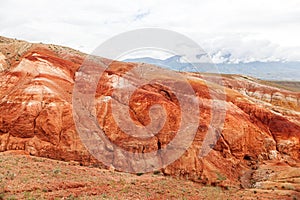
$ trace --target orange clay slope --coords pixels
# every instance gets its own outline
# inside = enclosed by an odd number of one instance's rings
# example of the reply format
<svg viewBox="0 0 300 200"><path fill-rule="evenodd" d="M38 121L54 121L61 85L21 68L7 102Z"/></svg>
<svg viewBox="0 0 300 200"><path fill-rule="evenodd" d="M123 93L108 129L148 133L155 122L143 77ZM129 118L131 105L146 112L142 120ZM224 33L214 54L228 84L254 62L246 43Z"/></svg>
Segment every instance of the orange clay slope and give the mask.
<svg viewBox="0 0 300 200"><path fill-rule="evenodd" d="M169 165L159 169L166 175L184 177L188 179L206 184L225 186L232 185L246 187L262 187L263 184L255 184L262 180L267 181L271 174L266 175L261 179L255 179L255 173L259 173L266 166L275 167L279 165L299 169L300 151L300 93L290 91L278 88L250 77L235 75L222 75L189 73L185 72L180 75L186 78L197 96L190 97L199 101L199 119L195 137L191 144L181 156ZM75 161L85 165L104 167L103 163L92 156L83 144L76 130L72 112L72 98L75 76L87 55L65 47L42 44L33 44L22 41L0 37L0 151L20 150L31 155L66 161ZM143 153L152 152L166 147L174 138L181 124L180 117L183 113L178 99L171 89L161 84L153 82L136 88L128 103L123 97L128 88L118 86L125 81L139 82L132 70L139 64L133 63L113 62L103 58L96 58L92 62L96 66L96 60L106 63L112 62L100 79L96 92L95 99L96 114L99 125L111 142L130 152ZM125 116L138 125L145 126L152 122L148 112L152 105L158 104L163 106L165 113L160 110L154 110L152 114L159 119L165 114L166 118L165 123L156 126L162 126L157 134L145 139L130 136L119 127L113 116L112 101L118 101L123 108L115 108L114 112L123 112L124 108L129 111L129 116ZM222 101L223 106L219 112L225 112L224 125L218 132L221 136L206 157L199 157L201 147L209 129L213 116L212 112L213 100ZM115 155L111 164L113 168L123 164L132 169L131 162L120 163L117 157L123 155ZM293 179L294 189L299 190L299 179ZM171 78L168 83L180 86L181 82ZM218 92L221 96L222 91L226 92L224 98L218 99ZM144 68L152 67L158 69L154 66L143 64ZM213 81L216 77L223 83ZM212 101L211 91L216 95ZM118 92L114 92L117 86ZM278 173L274 169L272 173Z"/></svg>

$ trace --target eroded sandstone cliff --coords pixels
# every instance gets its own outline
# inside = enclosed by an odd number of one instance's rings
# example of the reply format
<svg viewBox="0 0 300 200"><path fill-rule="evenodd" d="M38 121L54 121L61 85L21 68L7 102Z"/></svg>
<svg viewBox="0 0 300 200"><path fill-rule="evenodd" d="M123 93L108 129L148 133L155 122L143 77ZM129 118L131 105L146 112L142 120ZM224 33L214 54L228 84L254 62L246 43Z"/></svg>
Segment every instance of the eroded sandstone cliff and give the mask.
<svg viewBox="0 0 300 200"><path fill-rule="evenodd" d="M258 179L256 175L265 170L265 166L275 166L279 163L283 163L290 168L299 169L300 151L300 93L284 90L252 78L235 75L222 76L209 74L181 73L187 79L195 92L199 101L200 116L196 135L191 145L179 159L162 169L164 174L185 177L192 180L208 184L231 185L241 185L245 187L258 187L255 183L262 180L266 181L275 170L262 178ZM83 63L86 55L70 49L53 45L34 44L0 37L0 151L22 150L32 155L68 161L76 161L86 165L91 165L105 167L101 162L94 158L84 146L75 127L72 111L72 94L76 74ZM130 74L124 78L124 74L138 65L133 63L112 62L99 81L95 97L96 101L96 115L99 124L111 142L131 152L151 152L165 147L175 136L180 124L180 119L181 112L178 100L169 88L153 83L137 88L127 105L122 93L126 93L126 89L120 86L125 79L136 82L134 74ZM160 131L155 136L145 139L141 139L127 135L118 125L114 118L112 111L112 101L117 101L130 112L130 118L138 125L145 126L150 123L149 110L152 105L159 104L165 108L167 118ZM221 100L224 106L220 112L226 112L223 126L219 131L220 136L216 144L207 156L200 158L199 154L205 137L209 129L212 116L212 99L210 90L214 90L216 94L221 91L224 85L226 98ZM125 163L118 163L117 151L112 165L118 166ZM222 80L223 86L213 80L214 75ZM294 179L294 187L299 189L299 179ZM159 110L156 114L158 119L164 114ZM106 59L98 58L103 62L111 62ZM112 92L118 86L119 93Z"/></svg>

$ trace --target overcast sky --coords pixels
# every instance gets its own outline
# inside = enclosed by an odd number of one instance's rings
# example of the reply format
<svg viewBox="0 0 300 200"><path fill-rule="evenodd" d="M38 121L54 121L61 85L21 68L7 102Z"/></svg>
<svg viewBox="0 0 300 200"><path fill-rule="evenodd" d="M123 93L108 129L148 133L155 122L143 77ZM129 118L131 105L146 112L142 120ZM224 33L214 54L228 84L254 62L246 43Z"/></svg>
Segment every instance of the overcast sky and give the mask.
<svg viewBox="0 0 300 200"><path fill-rule="evenodd" d="M292 0L197 0L148 1L136 0L127 1L119 0L86 0L82 1L66 0L39 0L0 0L0 35L36 42L53 43L68 46L85 52L90 53L102 42L117 34L138 28L154 27L168 29L184 34L199 43L205 51L212 55L215 62L222 62L224 55L231 54L230 61L234 62L238 61L271 60L300 60L300 0Z"/></svg>

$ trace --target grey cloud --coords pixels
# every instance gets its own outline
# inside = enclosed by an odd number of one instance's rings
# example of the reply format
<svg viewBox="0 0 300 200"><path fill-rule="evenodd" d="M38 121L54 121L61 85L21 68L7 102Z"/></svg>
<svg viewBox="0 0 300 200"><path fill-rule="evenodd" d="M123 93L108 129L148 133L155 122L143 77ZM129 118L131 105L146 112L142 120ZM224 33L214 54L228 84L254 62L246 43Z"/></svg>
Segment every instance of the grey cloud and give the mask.
<svg viewBox="0 0 300 200"><path fill-rule="evenodd" d="M300 31L300 2L296 0L285 1L281 0L268 0L262 1L258 0L246 1L235 0L227 1L220 0L208 1L183 1L177 0L171 1L143 1L135 0L126 2L122 0L101 1L95 0L75 1L67 0L63 1L53 0L36 1L32 0L2 0L0 10L0 34L9 37L15 37L36 42L40 41L50 43L55 43L72 47L89 53L100 44L114 35L137 28L156 27L170 29L186 35L202 45L204 49L220 61L226 59L232 62L244 60L283 59L300 60L300 43L299 39Z"/></svg>

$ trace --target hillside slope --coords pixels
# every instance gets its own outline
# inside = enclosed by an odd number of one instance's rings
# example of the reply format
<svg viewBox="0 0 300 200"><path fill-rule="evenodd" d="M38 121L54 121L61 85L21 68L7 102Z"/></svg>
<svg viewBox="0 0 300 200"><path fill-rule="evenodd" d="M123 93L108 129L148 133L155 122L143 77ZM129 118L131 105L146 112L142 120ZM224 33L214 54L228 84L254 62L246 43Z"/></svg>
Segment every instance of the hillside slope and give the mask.
<svg viewBox="0 0 300 200"><path fill-rule="evenodd" d="M249 77L237 76L222 76L210 74L181 73L188 81L194 90L199 102L200 117L196 135L191 145L179 159L160 170L166 175L183 177L203 184L225 186L240 186L246 188L272 188L276 187L281 188L283 183L288 183L294 192L300 191L300 184L299 175L292 170L287 172L282 180L276 179L286 169L294 168L298 170L300 166L300 93L277 88ZM54 45L34 44L0 37L0 151L21 150L31 155L66 161L76 161L83 165L105 167L102 163L93 157L83 144L76 130L72 112L72 95L75 78L80 67L83 63L86 55L71 49ZM119 93L114 93L116 87L126 81L139 82L131 71L138 65L134 63L112 62L99 81L95 96L96 102L96 114L99 125L110 141L129 152L146 153L165 148L172 139L180 126L180 116L181 112L178 100L169 88L155 82L138 88L128 103L122 96L127 92L127 88L118 87ZM163 105L167 113L166 121L161 130L155 136L145 139L141 139L127 135L118 125L114 118L111 105L113 101L117 101L125 108L130 111L131 120L140 125L148 125L151 121L148 113L151 106L157 104ZM205 136L210 130L210 121L212 117L212 107L213 103L210 90L216 94L215 100L222 101L224 106L220 112L226 112L224 123L224 127L219 130L220 138L208 155L202 158L199 155ZM118 156L124 156L115 151L112 161L112 168L124 165L134 169L133 163L119 163ZM214 82L214 77L222 77L226 95L225 101L217 98L222 86L218 82ZM104 63L111 62L103 58L94 58ZM162 114L159 110L153 112L159 119ZM170 84L177 84L178 80L170 78ZM187 119L194 120L194 116L186 115ZM146 64L141 67L155 67ZM94 65L100 65L95 60Z"/></svg>

